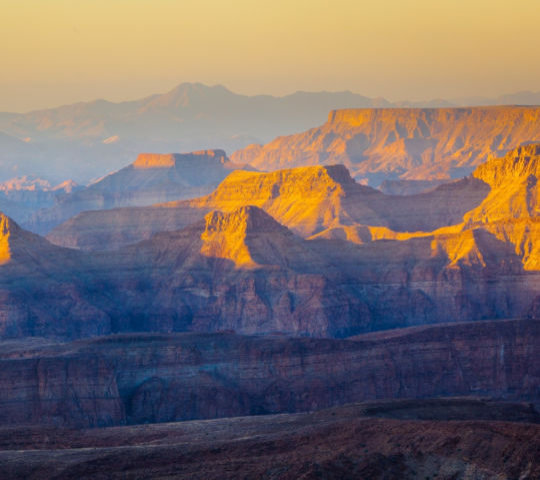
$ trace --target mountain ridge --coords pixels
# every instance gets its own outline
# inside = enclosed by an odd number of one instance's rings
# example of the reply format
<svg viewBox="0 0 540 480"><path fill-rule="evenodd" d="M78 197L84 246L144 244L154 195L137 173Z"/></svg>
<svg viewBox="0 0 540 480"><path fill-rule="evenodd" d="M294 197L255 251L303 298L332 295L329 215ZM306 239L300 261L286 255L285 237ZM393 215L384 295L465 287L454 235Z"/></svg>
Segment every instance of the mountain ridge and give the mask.
<svg viewBox="0 0 540 480"><path fill-rule="evenodd" d="M395 109L343 109L330 112L327 123L298 134L279 137L264 146L253 145L233 153L230 158L239 163L248 163L262 170L308 165L343 163L349 168L353 177L367 180L370 184L377 185L387 179L407 179L412 180L453 179L470 174L475 167L494 155L501 155L523 143L540 142L540 107L470 107L464 108L416 109L407 108Z"/></svg>
<svg viewBox="0 0 540 480"><path fill-rule="evenodd" d="M141 151L162 152L189 151L219 147L231 152L255 143L267 143L277 136L303 131L323 121L332 109L359 107L388 107L411 106L449 107L448 101L389 102L382 98L369 98L349 91L335 92L298 92L280 97L269 95L243 95L235 93L222 86L209 86L198 83L182 83L165 93L149 95L139 99L113 103L103 99L32 111L26 113L0 114L0 131L11 136L11 147L0 150L0 181L13 176L13 167L18 166L20 175L50 176L55 183L71 178L82 184L122 167Z"/></svg>

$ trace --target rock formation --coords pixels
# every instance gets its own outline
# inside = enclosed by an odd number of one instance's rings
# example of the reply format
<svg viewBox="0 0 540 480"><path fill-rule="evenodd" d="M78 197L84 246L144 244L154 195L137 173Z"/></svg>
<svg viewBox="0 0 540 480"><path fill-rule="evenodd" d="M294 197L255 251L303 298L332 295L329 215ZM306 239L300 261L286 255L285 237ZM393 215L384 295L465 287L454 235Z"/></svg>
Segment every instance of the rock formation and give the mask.
<svg viewBox="0 0 540 480"><path fill-rule="evenodd" d="M302 166L341 163L347 166L354 178L367 180L374 186L388 179L428 180L433 179L455 179L469 174L472 170L493 155L499 155L528 142L540 141L540 107L504 107L443 108L437 109L354 109L332 111L324 125L298 134L279 137L264 146L252 145L234 153L231 158L238 163L248 163L262 170Z"/></svg>
<svg viewBox="0 0 540 480"><path fill-rule="evenodd" d="M23 176L10 179L0 184L0 211L22 223L28 221L37 210L51 207L64 196L80 188L74 181L67 180L55 186L51 185L49 181L39 178L28 176Z"/></svg>
<svg viewBox="0 0 540 480"><path fill-rule="evenodd" d="M464 214L480 204L490 190L484 182L474 179L466 179L442 186L432 191L407 197L387 196L376 190L356 183L350 176L346 168L340 165L322 167L304 167L267 173L242 171L232 172L212 194L190 201L172 202L147 208L116 209L106 212L84 212L56 228L47 236L51 241L59 245L89 250L102 249L112 249L147 238L155 232L180 229L205 215L212 210L231 211L245 205L254 205L263 209L281 223L300 235L307 237L329 229L342 231L341 236L350 236L357 227L374 226L386 227L399 232L416 231L427 231L461 222ZM363 237L361 233L356 233L357 238Z"/></svg>
<svg viewBox="0 0 540 480"><path fill-rule="evenodd" d="M243 166L231 163L223 150L205 150L182 154L140 154L134 162L126 167L105 177L83 189L78 190L59 199L54 206L40 210L24 223L25 227L38 233L44 233L82 211L108 209L125 206L141 206L199 196L209 193L233 170Z"/></svg>
<svg viewBox="0 0 540 480"><path fill-rule="evenodd" d="M192 200L139 208L120 209L82 214L58 229L50 236L70 245L100 247L125 244L145 237L149 239L114 252L83 255L68 267L60 260L47 278L73 278L82 298L100 313L99 331L212 331L231 329L244 334L279 332L290 335L344 337L368 331L433 323L536 316L540 285L536 223L538 146L522 147L502 159L493 159L476 171L474 177L443 185L432 191L407 197L388 196L353 181L344 166L306 167L269 173L235 171L212 194ZM13 281L5 274L6 290L14 294ZM12 325L29 321L10 314ZM83 333L64 333L69 338L87 335ZM38 310L47 308L35 302L28 302ZM29 286L21 294L32 295ZM103 292L96 292L94 285L100 285ZM93 222L96 218L110 223Z"/></svg>
<svg viewBox="0 0 540 480"><path fill-rule="evenodd" d="M254 142L267 142L276 136L304 130L323 121L330 110L350 106L387 106L391 104L382 99L372 99L349 92L298 92L282 97L266 95L248 96L234 93L221 85L209 86L198 83L184 83L167 92L153 95L131 101L116 103L100 99L20 114L0 113L0 180L9 179L13 174L14 164L21 175L29 174L46 175L57 179L69 177L84 185L96 177L121 168L140 152L183 152L218 146L232 152Z"/></svg>
<svg viewBox="0 0 540 480"><path fill-rule="evenodd" d="M77 252L52 245L43 238L22 229L15 222L4 215L0 215L0 338L15 338L29 336L41 336L75 338L110 333L110 324L105 313L92 304L91 298L85 298L85 291L92 298L92 292L97 286L89 285L89 278L83 274L88 270L86 260Z"/></svg>
<svg viewBox="0 0 540 480"><path fill-rule="evenodd" d="M46 424L76 426L90 426L153 422L315 410L344 403L385 398L418 398L438 396L473 395L540 403L538 384L540 376L539 365L540 321L483 322L418 328L360 336L352 340L340 340L274 337L244 337L228 333L214 334L124 335L64 344L49 342L6 342L1 354L0 385L0 424Z"/></svg>

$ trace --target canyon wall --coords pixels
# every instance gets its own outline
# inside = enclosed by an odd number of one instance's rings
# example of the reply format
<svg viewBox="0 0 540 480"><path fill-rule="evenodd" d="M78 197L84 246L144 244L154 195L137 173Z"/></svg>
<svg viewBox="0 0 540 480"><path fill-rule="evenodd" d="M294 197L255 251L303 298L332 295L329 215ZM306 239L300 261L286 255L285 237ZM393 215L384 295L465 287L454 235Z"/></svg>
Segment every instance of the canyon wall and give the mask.
<svg viewBox="0 0 540 480"><path fill-rule="evenodd" d="M236 163L248 163L261 170L268 170L300 166L342 163L348 167L355 178L368 181L370 185L377 185L384 181L397 179L422 180L460 178L491 157L500 155L523 144L540 141L540 107L481 107L426 109L421 108L381 109L374 108L334 110L329 115L326 124L297 134L278 137L266 145L252 145L234 153L231 157Z"/></svg>
<svg viewBox="0 0 540 480"><path fill-rule="evenodd" d="M416 328L366 335L349 340L333 340L279 337L245 337L227 333L214 334L126 335L106 337L66 344L21 341L5 342L0 357L0 424L34 423L79 426L111 425L313 410L346 403L381 398L416 398L440 396L471 395L540 402L537 386L540 380L540 321L498 321Z"/></svg>

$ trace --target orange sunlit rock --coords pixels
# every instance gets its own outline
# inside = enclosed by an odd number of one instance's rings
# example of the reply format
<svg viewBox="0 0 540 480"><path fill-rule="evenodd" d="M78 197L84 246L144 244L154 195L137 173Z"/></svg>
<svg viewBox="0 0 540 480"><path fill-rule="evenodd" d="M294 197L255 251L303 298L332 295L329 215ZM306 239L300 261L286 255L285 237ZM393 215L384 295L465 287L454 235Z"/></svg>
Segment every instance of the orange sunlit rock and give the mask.
<svg viewBox="0 0 540 480"><path fill-rule="evenodd" d="M367 178L375 184L387 178L390 173L398 178L423 180L461 177L493 155L501 155L525 142L540 141L540 107L480 107L425 109L410 108L388 109L348 109L331 111L325 124L302 133L280 137L263 146L250 146L233 154L230 159L239 163L248 163L263 170L309 165L341 163L347 166L355 178Z"/></svg>

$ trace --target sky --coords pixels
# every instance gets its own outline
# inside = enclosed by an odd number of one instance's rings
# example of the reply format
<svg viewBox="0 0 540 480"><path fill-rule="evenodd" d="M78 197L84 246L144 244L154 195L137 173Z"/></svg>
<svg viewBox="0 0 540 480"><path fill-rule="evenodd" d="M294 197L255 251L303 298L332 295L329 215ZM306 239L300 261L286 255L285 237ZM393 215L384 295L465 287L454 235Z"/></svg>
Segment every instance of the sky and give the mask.
<svg viewBox="0 0 540 480"><path fill-rule="evenodd" d="M200 82L210 85L221 84L238 93L283 95L299 90L348 90L372 97L382 96L390 100L420 100L477 96L492 96L524 90L540 91L540 39L538 32L540 0L271 0L0 0L0 111L19 112L100 98L116 101L134 99L167 91L182 82Z"/></svg>

